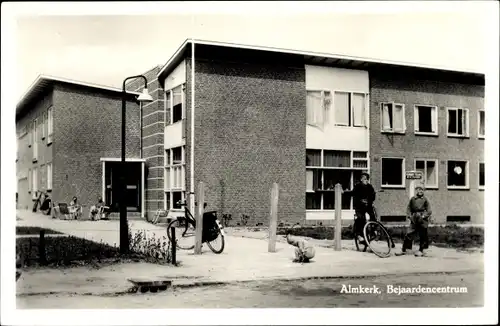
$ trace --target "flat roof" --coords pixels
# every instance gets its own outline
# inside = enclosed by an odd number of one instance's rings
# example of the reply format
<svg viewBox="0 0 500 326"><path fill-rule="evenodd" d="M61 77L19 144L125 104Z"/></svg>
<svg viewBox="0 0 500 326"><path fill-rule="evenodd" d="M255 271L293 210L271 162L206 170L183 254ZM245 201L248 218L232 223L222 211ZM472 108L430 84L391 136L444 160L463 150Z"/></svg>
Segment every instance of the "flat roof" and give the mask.
<svg viewBox="0 0 500 326"><path fill-rule="evenodd" d="M114 87L107 86L69 79L58 77L46 75L39 75L27 90L22 96L18 102L16 106L16 116L22 112L25 106L38 96L42 94L51 88L55 83L65 84L87 88L91 88L97 90L118 93L122 93L122 89ZM140 95L140 93L136 92L127 91L126 93L132 96Z"/></svg>
<svg viewBox="0 0 500 326"><path fill-rule="evenodd" d="M182 61L191 45L201 45L226 48L254 50L272 53L279 53L298 56L303 58L306 64L312 64L332 66L338 65L349 68L362 70L379 69L384 67L401 68L414 68L420 70L432 70L436 72L451 73L459 75L480 78L484 78L484 73L470 70L461 70L453 68L397 61L384 60L326 53L303 51L261 46L247 45L195 39L186 39L161 69L158 75L159 81L163 88L163 82L166 76Z"/></svg>

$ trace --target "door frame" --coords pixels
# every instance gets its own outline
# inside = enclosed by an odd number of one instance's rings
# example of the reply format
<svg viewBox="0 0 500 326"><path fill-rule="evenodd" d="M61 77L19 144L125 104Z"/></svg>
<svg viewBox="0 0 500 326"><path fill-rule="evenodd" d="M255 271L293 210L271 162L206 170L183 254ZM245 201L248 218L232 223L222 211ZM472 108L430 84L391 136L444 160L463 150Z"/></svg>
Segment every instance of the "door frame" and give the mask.
<svg viewBox="0 0 500 326"><path fill-rule="evenodd" d="M141 188L140 192L141 202L141 208L140 215L141 213L141 218L145 218L145 164L146 160L141 158L126 158L125 162L136 162L141 163ZM101 180L102 186L102 196L103 200L105 199L106 187L105 162L120 162L122 158L111 158L108 157L104 158L99 158L102 163L102 182Z"/></svg>

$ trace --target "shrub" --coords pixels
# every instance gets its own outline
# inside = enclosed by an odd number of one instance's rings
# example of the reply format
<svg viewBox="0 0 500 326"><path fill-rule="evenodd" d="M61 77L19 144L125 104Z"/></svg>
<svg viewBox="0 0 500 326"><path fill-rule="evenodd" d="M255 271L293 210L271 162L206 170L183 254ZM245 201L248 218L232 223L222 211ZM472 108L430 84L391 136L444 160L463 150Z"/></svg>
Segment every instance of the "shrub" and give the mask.
<svg viewBox="0 0 500 326"><path fill-rule="evenodd" d="M430 226L428 230L429 240L431 244L442 247L464 248L479 247L484 245L484 229L477 227L463 227L453 224L443 226ZM334 240L335 228L332 226L320 226L316 227L312 226L303 226L290 229L291 235L302 236L322 240ZM407 231L407 226L397 226L385 225L388 231L396 243L402 242ZM343 240L353 240L353 234L352 225L347 227L343 227L341 232ZM281 227L277 229L277 234L284 235L289 228Z"/></svg>
<svg viewBox="0 0 500 326"><path fill-rule="evenodd" d="M16 226L16 234L21 235L39 235L39 234L41 230L45 230L45 234L61 234L63 233L50 229L42 228L38 227L26 226Z"/></svg>
<svg viewBox="0 0 500 326"><path fill-rule="evenodd" d="M115 244L112 246L101 242L96 242L72 236L45 237L45 257L47 266L64 266L92 264L92 263L113 260L117 261L130 259L138 261L143 261L166 264L171 262L170 244L165 235L160 240L153 237L148 238L143 230L132 235L129 231L129 254L124 256L120 254L119 247ZM27 267L40 266L40 261L39 252L40 240L39 236L25 237L16 239L16 252L20 259L21 265Z"/></svg>

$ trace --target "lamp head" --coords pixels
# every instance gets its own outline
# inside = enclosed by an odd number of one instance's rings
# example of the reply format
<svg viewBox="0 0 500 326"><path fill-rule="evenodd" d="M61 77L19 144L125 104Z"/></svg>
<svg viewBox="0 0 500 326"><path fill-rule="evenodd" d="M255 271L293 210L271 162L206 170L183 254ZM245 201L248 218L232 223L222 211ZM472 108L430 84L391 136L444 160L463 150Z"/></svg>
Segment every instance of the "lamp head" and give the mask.
<svg viewBox="0 0 500 326"><path fill-rule="evenodd" d="M141 94L138 96L137 101L141 102L142 103L152 102L154 100L148 92L147 88L144 88Z"/></svg>

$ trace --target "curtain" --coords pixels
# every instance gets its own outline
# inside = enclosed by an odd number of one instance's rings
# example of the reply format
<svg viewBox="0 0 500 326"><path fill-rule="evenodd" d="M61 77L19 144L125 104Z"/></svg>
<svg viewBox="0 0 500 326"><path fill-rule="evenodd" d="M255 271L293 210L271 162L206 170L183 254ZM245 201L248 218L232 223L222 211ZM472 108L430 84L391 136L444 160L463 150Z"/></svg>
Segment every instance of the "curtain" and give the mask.
<svg viewBox="0 0 500 326"><path fill-rule="evenodd" d="M314 190L313 185L313 180L314 174L313 170L306 170L306 189L307 191L311 191Z"/></svg>
<svg viewBox="0 0 500 326"><path fill-rule="evenodd" d="M322 122L323 104L321 93L320 91L308 91L307 93L306 102L307 124L315 126L320 127L322 126Z"/></svg>
<svg viewBox="0 0 500 326"><path fill-rule="evenodd" d="M393 123L394 131L404 131L404 117L403 106L401 105L394 105ZM417 122L418 120L418 115L417 117Z"/></svg>
<svg viewBox="0 0 500 326"><path fill-rule="evenodd" d="M365 126L365 95L363 94L358 94L354 93L352 101L353 101L353 125L356 126Z"/></svg>
<svg viewBox="0 0 500 326"><path fill-rule="evenodd" d="M348 126L349 124L350 117L349 102L349 93L339 92L335 92L334 104L335 112L335 123L338 125L343 125Z"/></svg>
<svg viewBox="0 0 500 326"><path fill-rule="evenodd" d="M384 103L382 106L382 116L383 130L390 130L392 129L391 122L392 108L392 104Z"/></svg>
<svg viewBox="0 0 500 326"><path fill-rule="evenodd" d="M329 167L349 167L351 166L351 162L350 151L335 151L325 150L324 153L324 166Z"/></svg>

